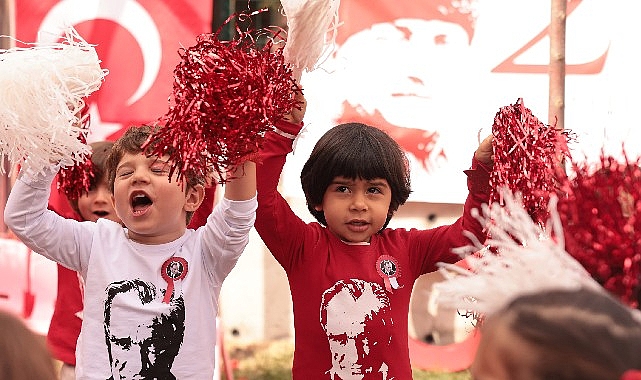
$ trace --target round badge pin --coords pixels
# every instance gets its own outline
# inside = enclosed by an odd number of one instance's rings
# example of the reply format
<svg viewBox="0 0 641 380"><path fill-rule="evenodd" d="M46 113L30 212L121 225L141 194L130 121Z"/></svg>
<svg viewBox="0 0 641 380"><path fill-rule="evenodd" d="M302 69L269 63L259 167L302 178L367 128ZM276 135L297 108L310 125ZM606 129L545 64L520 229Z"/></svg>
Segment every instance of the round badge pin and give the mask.
<svg viewBox="0 0 641 380"><path fill-rule="evenodd" d="M398 280L401 276L401 269L399 266L398 261L395 257L388 255L381 255L377 260L376 264L376 268L377 272L381 277L384 281L386 289L390 292L393 292L393 289L398 289L402 287L398 282Z"/></svg>
<svg viewBox="0 0 641 380"><path fill-rule="evenodd" d="M174 290L174 281L178 281L184 279L187 274L188 270L188 265L187 261L183 258L179 257L171 257L163 263L161 269L161 273L162 277L167 283L167 289L163 301L165 303L169 303Z"/></svg>

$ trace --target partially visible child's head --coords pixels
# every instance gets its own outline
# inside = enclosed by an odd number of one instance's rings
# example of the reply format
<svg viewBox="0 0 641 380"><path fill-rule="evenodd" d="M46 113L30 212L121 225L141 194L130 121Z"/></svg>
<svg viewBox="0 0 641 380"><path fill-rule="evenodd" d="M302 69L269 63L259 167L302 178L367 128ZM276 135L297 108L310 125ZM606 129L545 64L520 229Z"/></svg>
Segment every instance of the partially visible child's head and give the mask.
<svg viewBox="0 0 641 380"><path fill-rule="evenodd" d="M34 379L51 380L57 379L54 363L53 359L46 347L44 339L39 337L25 325L23 321L16 316L0 310L0 377L4 380L30 380Z"/></svg>
<svg viewBox="0 0 641 380"><path fill-rule="evenodd" d="M386 227L394 213L408 198L411 192L409 163L402 148L388 135L380 129L360 123L345 123L331 129L322 136L316 144L301 173L301 181L308 208L312 215L323 225L328 225L323 210L318 210L318 206L322 204L325 193L336 177L367 180L380 179L386 180L391 189L391 200L385 222L382 228Z"/></svg>
<svg viewBox="0 0 641 380"><path fill-rule="evenodd" d="M88 192L81 194L79 198L75 199L69 199L70 205L84 220L95 221L102 217L116 222L120 222L113 208L108 188L106 172L106 161L114 142L105 141L95 142L90 144L92 151L90 158L92 165L93 174Z"/></svg>
<svg viewBox="0 0 641 380"><path fill-rule="evenodd" d="M541 380L547 379L564 380L619 380L626 370L641 369L641 321L633 316L631 310L604 292L583 289L579 290L554 290L519 296L503 309L493 314L482 325L482 339L472 369L473 380L496 379Z"/></svg>

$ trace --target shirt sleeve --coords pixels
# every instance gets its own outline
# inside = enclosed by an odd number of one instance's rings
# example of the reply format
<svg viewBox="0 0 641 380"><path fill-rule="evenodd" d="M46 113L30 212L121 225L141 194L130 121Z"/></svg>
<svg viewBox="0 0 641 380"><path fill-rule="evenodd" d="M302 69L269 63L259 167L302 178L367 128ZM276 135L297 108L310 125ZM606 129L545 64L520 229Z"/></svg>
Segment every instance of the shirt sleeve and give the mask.
<svg viewBox="0 0 641 380"><path fill-rule="evenodd" d="M21 174L12 189L7 201L4 212L5 223L25 245L34 251L73 270L82 272L83 264L87 262L88 257L81 256L81 252L89 255L94 229L91 222L80 222L62 217L47 208L50 192L51 184L55 175L55 171L48 171L43 174Z"/></svg>
<svg viewBox="0 0 641 380"><path fill-rule="evenodd" d="M207 256L214 273L220 282L230 273L249 241L249 234L255 222L256 217L257 197L241 201L234 201L224 198L215 206L213 212L209 215L206 225L198 230L203 234L203 244L206 250L212 254Z"/></svg>
<svg viewBox="0 0 641 380"><path fill-rule="evenodd" d="M256 224L256 229L266 246L281 265L287 270L291 263L292 255L303 246L305 223L292 211L289 205L278 191L279 180L288 154L292 151L293 139L303 126L282 121L277 123L275 131L267 132L260 154L260 159L257 165L257 183L258 205Z"/></svg>
<svg viewBox="0 0 641 380"><path fill-rule="evenodd" d="M486 241L486 233L483 226L474 216L473 209L479 209L485 203L489 201L490 188L489 183L490 169L474 158L470 169L464 171L467 177L468 195L465 202L462 215L453 223L422 231L417 231L410 250L413 254L411 259L417 264L417 268L421 268L417 275L431 272L436 270L436 262L454 263L462 259L458 255L452 252L453 248L465 246L472 243L467 234L471 233L481 242Z"/></svg>

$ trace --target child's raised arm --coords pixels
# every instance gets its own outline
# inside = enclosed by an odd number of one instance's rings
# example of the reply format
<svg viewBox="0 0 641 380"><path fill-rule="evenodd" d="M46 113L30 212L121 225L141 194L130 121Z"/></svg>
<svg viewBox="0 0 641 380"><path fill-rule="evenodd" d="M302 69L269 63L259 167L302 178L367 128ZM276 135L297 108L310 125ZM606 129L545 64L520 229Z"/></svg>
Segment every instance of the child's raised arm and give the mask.
<svg viewBox="0 0 641 380"><path fill-rule="evenodd" d="M230 179L224 186L224 197L230 200L237 201L247 200L256 196L256 164L251 161L246 161L236 166L238 167L229 170L227 174Z"/></svg>
<svg viewBox="0 0 641 380"><path fill-rule="evenodd" d="M492 144L493 136L489 135L480 142L479 146L475 152L475 158L482 163L492 168L494 161L493 149Z"/></svg>
<svg viewBox="0 0 641 380"><path fill-rule="evenodd" d="M299 102L298 106L293 107L290 113L283 116L283 120L293 124L302 124L304 116L306 111L307 103L306 99L302 91L297 91L294 96L296 101Z"/></svg>

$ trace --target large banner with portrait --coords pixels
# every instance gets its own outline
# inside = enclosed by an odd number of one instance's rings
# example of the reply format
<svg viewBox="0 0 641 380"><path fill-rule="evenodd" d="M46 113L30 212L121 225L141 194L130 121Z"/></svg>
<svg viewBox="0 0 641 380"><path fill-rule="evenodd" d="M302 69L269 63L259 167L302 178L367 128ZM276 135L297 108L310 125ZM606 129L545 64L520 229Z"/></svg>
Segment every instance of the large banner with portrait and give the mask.
<svg viewBox="0 0 641 380"><path fill-rule="evenodd" d="M340 3L340 22L334 52L323 59L319 68L303 75L303 83L308 101L306 120L307 130L297 143L295 155L301 158L289 160L285 170L285 191L291 196L302 197L299 182L300 168L320 135L333 125L347 121L359 121L377 126L389 132L405 148L412 162L413 201L448 203L463 203L467 192L463 170L468 168L480 134L481 138L490 133L494 117L500 108L515 103L519 97L544 124L548 119L549 60L551 1L453 0L416 1L412 0L385 1L345 0ZM566 33L566 90L565 127L577 133L577 142L571 147L576 158L597 158L601 147L607 146L615 153L621 153L621 142L628 141L626 152L638 155L638 144L629 143L640 136L635 107L641 99L638 88L641 83L639 60L634 52L641 35L641 28L635 20L641 9L641 3L633 0L572 0L568 2Z"/></svg>

